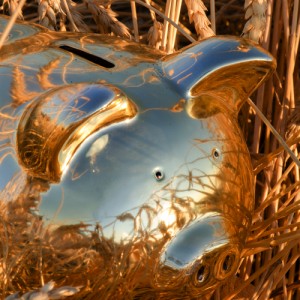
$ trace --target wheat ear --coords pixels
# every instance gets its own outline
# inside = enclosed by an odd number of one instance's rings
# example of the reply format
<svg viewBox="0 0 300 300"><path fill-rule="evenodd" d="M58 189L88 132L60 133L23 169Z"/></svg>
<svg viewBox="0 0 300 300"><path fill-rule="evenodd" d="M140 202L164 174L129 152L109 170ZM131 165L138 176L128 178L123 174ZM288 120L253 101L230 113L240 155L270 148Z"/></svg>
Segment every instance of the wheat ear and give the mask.
<svg viewBox="0 0 300 300"><path fill-rule="evenodd" d="M262 39L264 32L266 28L266 16L267 4L267 0L245 0L244 7L246 11L245 18L247 20L248 20L245 25L243 31L243 36L252 40L256 42L258 42Z"/></svg>
<svg viewBox="0 0 300 300"><path fill-rule="evenodd" d="M188 9L189 20L191 24L193 21L195 25L195 29L199 37L199 39L201 39L215 35L213 30L210 27L210 22L207 17L205 13L207 9L204 4L201 0L185 0L186 5Z"/></svg>

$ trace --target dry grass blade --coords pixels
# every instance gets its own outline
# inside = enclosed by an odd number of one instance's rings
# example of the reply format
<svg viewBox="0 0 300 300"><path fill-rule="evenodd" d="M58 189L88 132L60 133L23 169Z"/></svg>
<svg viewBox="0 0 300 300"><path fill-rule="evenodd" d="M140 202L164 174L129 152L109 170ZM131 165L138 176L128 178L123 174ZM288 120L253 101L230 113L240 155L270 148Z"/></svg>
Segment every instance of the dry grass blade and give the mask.
<svg viewBox="0 0 300 300"><path fill-rule="evenodd" d="M297 244L298 243L294 241L288 245L287 246L285 250L280 252L273 256L270 260L265 262L265 264L254 272L252 276L251 276L245 281L241 284L239 288L235 290L232 294L228 295L225 299L228 300L235 299L235 298L239 293L264 272L270 270L268 269L275 270L272 267L276 266L277 262L279 262L283 256L287 254L289 250Z"/></svg>
<svg viewBox="0 0 300 300"><path fill-rule="evenodd" d="M294 153L288 146L284 140L272 125L269 121L264 115L253 102L252 100L248 98L248 100L247 100L249 104L255 111L263 121L270 129L275 136L278 140L279 142L285 150L291 157L298 167L300 167L300 160L296 157Z"/></svg>

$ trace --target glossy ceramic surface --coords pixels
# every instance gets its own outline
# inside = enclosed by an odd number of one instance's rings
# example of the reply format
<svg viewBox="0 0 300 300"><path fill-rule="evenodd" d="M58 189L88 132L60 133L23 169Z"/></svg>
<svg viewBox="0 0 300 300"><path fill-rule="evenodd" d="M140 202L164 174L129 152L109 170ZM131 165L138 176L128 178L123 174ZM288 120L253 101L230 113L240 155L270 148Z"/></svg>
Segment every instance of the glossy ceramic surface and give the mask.
<svg viewBox="0 0 300 300"><path fill-rule="evenodd" d="M253 174L248 151L237 123L238 110L247 98L275 68L275 62L268 53L247 41L231 37L214 37L188 47L177 53L168 56L144 46L112 37L93 34L58 33L23 23L15 25L0 53L1 92L0 97L0 184L2 201L14 201L25 188L38 182L43 185L29 209L30 214L42 218L46 227L84 223L90 233L97 233L103 243L109 241L120 256L128 258L128 264L118 266L123 277L135 266L145 263L142 285L165 291L183 290L191 298L207 293L236 272L253 210ZM5 28L8 19L0 17L0 32ZM112 268L109 262L104 268Z"/></svg>

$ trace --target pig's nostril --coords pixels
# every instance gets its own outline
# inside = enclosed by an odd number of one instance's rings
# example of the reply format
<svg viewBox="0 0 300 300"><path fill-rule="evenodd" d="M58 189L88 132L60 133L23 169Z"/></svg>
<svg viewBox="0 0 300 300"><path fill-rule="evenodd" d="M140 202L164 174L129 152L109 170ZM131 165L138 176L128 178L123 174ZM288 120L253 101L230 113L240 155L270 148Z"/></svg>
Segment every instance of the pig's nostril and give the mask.
<svg viewBox="0 0 300 300"><path fill-rule="evenodd" d="M216 262L214 270L215 275L217 279L222 280L231 275L235 272L238 266L238 257L239 255L234 250L230 250L229 253L223 253Z"/></svg>
<svg viewBox="0 0 300 300"><path fill-rule="evenodd" d="M222 266L223 271L225 272L229 272L231 270L232 266L234 263L235 258L234 254L230 254L232 255L226 255L226 257L224 259Z"/></svg>
<svg viewBox="0 0 300 300"><path fill-rule="evenodd" d="M207 279L209 275L209 269L207 265L201 265L199 269L198 270L196 277L198 283L204 283Z"/></svg>

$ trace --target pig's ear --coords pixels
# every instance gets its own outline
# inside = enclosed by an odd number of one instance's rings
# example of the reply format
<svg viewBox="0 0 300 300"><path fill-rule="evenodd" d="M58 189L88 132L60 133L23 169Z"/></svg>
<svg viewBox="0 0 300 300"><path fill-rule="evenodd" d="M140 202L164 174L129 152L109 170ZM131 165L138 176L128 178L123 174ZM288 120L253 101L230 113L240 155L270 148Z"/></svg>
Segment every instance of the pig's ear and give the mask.
<svg viewBox="0 0 300 300"><path fill-rule="evenodd" d="M199 118L204 112L203 118L218 109L218 105L223 104L234 112L237 113L244 102L276 68L276 63L274 58L267 52L260 47L253 44L249 41L233 37L213 37L200 42L185 49L178 53L164 57L162 61L162 69L164 74L171 82L173 86L188 102L192 103L195 111L195 103L197 102ZM202 104L203 108L198 106ZM204 113L205 109L207 114Z"/></svg>
<svg viewBox="0 0 300 300"><path fill-rule="evenodd" d="M94 133L112 124L115 124L133 118L137 113L137 106L131 101L119 90L112 86L97 84L73 84L73 85L61 87L44 94L37 98L34 102L27 106L20 120L17 132L17 152L19 160L28 174L34 177L41 178L51 182L58 182L81 144L90 136Z"/></svg>

